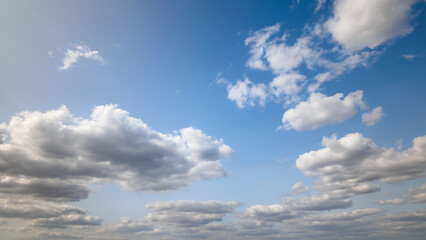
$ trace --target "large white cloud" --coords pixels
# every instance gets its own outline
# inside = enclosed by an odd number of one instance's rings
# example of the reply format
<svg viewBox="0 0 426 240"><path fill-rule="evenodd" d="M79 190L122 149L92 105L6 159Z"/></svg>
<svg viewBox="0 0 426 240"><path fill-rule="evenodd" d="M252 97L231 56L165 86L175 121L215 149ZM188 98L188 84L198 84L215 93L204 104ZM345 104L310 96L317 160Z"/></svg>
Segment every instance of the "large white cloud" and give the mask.
<svg viewBox="0 0 426 240"><path fill-rule="evenodd" d="M60 197L74 199L87 197L87 184L102 180L116 182L128 189L136 191L159 191L175 189L186 185L192 182L224 176L225 172L220 160L226 157L233 151L220 140L212 139L201 131L190 127L182 129L177 134L165 134L154 131L140 120L129 116L128 112L120 109L113 105L97 106L89 119L74 118L65 106L45 113L37 112L23 112L13 117L5 127L10 139L0 145L0 172L2 176L0 183L0 189L6 192L25 193L36 195L41 195L43 190L46 198ZM75 195L71 192L73 188L81 194ZM62 196L57 191L59 187L63 188ZM42 189L38 192L33 192L38 186ZM64 189L70 189L70 194Z"/></svg>
<svg viewBox="0 0 426 240"><path fill-rule="evenodd" d="M304 130L312 130L325 125L343 122L344 121L352 117L357 111L358 106L364 109L365 105L362 98L363 96L363 91L358 91L347 94L347 96L343 98L343 94L339 93L332 96L326 96L320 93L312 93L307 101L301 102L293 108L288 110L284 113L282 121L285 129L295 129L299 131Z"/></svg>
<svg viewBox="0 0 426 240"><path fill-rule="evenodd" d="M413 31L413 27L410 24L410 18L411 6L419 0L377 0L373 1L369 0L336 0L334 4L334 16L327 21L325 25L332 35L334 39L348 49L353 50L359 50L367 47L372 49L385 42L396 37L406 35Z"/></svg>

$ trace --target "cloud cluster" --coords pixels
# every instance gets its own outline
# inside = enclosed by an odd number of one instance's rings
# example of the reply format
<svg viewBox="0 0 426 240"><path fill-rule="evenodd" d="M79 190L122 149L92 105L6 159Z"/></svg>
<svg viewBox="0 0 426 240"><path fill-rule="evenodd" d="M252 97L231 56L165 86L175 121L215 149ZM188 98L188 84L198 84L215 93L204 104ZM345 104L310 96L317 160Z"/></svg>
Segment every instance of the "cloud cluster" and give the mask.
<svg viewBox="0 0 426 240"><path fill-rule="evenodd" d="M324 137L322 142L323 148L318 150L305 153L299 156L296 162L296 166L306 175L319 178L315 185L319 189L324 191L342 194L357 194L365 192L369 192L378 191L380 188L372 182L377 181L392 183L422 177L426 168L426 136L417 137L413 141L413 147L402 152L398 152L392 148L380 148L370 139L365 137L359 133L351 133L339 139L334 136L330 138Z"/></svg>
<svg viewBox="0 0 426 240"><path fill-rule="evenodd" d="M10 139L0 145L0 169L2 176L0 180L0 189L8 193L25 194L52 199L57 198L69 201L87 197L90 190L88 184L100 181L110 181L115 182L130 190L137 191L159 191L170 190L185 186L192 182L224 176L225 172L220 160L227 157L232 151L230 147L224 144L222 140L216 140L206 135L200 130L189 127L182 129L177 134L165 134L154 131L139 119L130 117L128 112L119 109L114 105L96 106L89 119L74 118L65 106L58 109L44 113L38 112L23 112L13 117L7 125L3 125Z"/></svg>
<svg viewBox="0 0 426 240"><path fill-rule="evenodd" d="M88 119L74 117L65 106L46 112L22 112L12 117L9 123L1 123L0 131L0 217L7 218L29 219L28 226L46 228L66 228L70 226L99 226L103 220L98 217L87 215L85 210L64 203L87 198L93 187L99 184L114 183L133 191L147 191L156 192L176 189L198 181L221 177L226 173L220 161L229 156L233 150L220 139L214 139L201 131L192 127L184 128L172 134L164 134L151 129L139 119L131 117L129 113L112 105L96 106ZM220 220L222 215L213 213L202 216L206 222ZM128 221L121 224L141 229L142 224Z"/></svg>
<svg viewBox="0 0 426 240"><path fill-rule="evenodd" d="M418 0L399 1L395 0L362 1L336 0L333 5L332 15L318 22L306 25L302 34L293 41L289 40L289 32L280 33L281 25L278 23L250 33L244 44L249 47L250 56L247 62L247 66L252 69L271 72L274 76L270 82L253 82L247 79L243 81L238 81L234 84L227 82L228 98L236 103L239 108L251 107L257 104L264 106L266 101L284 102L286 109L295 104L304 105L303 99L308 95L308 100L320 96L324 99L333 99L336 95L332 96L319 95L324 83L338 77L359 66L368 66L383 51L377 48L397 37L402 37L413 31L414 27L410 24L412 7ZM324 125L341 122L353 116L354 111L348 112L348 108L342 105L336 105L334 101L329 101L317 108L315 114L296 114L294 109L289 109L283 116L284 129L311 130ZM364 113L362 121L372 127L384 114L379 106L370 113ZM316 13L320 10L326 2L321 0L317 2ZM339 117L335 119L329 116L330 110ZM288 119L290 113L296 115L293 119Z"/></svg>

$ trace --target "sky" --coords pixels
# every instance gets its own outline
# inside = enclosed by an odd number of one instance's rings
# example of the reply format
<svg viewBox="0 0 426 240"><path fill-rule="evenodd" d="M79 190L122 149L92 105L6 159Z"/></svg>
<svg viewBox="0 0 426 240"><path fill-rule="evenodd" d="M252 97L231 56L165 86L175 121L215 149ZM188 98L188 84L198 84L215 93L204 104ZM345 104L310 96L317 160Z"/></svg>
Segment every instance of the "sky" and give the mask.
<svg viewBox="0 0 426 240"><path fill-rule="evenodd" d="M426 234L426 46L426 0L290 0L204 1L184 0L104 1L0 0L0 224L0 236L10 240L65 239L104 240L137 239L422 239Z"/></svg>

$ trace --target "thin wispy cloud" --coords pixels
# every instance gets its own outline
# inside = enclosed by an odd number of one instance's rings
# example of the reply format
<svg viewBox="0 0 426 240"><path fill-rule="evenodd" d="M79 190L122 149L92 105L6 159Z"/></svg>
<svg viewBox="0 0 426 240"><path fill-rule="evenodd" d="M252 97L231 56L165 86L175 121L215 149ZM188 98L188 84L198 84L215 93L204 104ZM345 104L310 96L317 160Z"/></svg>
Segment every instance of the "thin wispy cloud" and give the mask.
<svg viewBox="0 0 426 240"><path fill-rule="evenodd" d="M61 70L66 70L73 66L79 59L87 59L95 61L103 65L104 65L108 62L103 58L102 58L98 51L89 49L89 46L85 45L73 44L73 48L71 49L67 49L65 53L65 55L62 61L63 65L58 68Z"/></svg>

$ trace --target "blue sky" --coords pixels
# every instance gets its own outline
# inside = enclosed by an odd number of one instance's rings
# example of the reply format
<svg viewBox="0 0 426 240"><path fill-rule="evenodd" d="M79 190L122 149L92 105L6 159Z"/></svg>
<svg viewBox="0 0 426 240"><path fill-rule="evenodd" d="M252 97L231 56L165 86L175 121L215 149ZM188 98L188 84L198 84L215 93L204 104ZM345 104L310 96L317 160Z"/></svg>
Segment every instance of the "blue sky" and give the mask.
<svg viewBox="0 0 426 240"><path fill-rule="evenodd" d="M373 0L321 0L313 1L0 1L0 193L0 234L10 239L344 239L421 239L426 228L426 143L425 76L426 42L425 0Z"/></svg>

